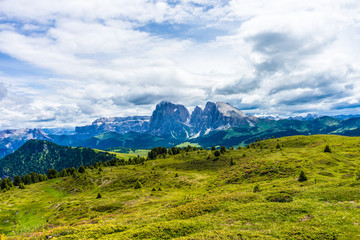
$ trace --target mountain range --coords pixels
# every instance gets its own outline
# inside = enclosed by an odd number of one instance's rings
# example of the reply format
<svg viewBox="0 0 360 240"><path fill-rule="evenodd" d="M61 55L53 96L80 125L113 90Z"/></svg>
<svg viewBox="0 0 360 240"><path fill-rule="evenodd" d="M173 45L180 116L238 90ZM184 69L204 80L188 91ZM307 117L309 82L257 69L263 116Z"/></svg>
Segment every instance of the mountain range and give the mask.
<svg viewBox="0 0 360 240"><path fill-rule="evenodd" d="M238 109L225 102L207 102L203 109L197 105L191 113L184 105L163 101L156 106L151 116L141 116L100 118L95 120L91 125L83 126L76 126L74 133L67 129L25 129L0 131L0 158L11 153L30 139L47 140L61 145L72 146L81 146L101 149L126 148L151 148L159 146L173 146L185 142L201 145L203 147L210 147L214 145L223 145L228 146L245 145L254 141L258 138L269 138L273 136L278 137L296 135L329 134L335 134L349 136L360 136L360 117L356 116L349 118L342 116L338 118L326 116L309 115L305 117L295 117L277 120L246 115Z"/></svg>

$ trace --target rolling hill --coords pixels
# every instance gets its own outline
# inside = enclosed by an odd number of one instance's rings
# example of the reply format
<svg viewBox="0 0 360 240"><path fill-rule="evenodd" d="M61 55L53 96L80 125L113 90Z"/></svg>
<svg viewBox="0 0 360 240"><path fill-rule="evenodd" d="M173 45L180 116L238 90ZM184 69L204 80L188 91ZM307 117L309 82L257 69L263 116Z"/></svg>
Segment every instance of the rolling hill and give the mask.
<svg viewBox="0 0 360 240"><path fill-rule="evenodd" d="M199 239L360 239L360 176L359 172L360 164L359 138L330 135L315 135L313 136L295 136L257 141L244 148L223 151L217 158L214 151L186 148L176 155L162 155L155 159L133 166L103 167L103 172L96 168L88 168L85 173L79 175L53 179L29 185L22 189L16 187L9 191L0 193L0 230L10 239ZM323 152L327 144L332 152Z"/></svg>

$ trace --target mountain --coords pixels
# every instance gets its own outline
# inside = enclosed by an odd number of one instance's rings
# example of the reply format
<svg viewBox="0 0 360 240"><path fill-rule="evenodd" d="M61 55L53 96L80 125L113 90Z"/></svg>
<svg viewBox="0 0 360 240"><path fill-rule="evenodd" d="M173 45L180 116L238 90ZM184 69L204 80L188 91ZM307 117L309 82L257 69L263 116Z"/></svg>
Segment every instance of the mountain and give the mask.
<svg viewBox="0 0 360 240"><path fill-rule="evenodd" d="M104 152L96 152L92 149L88 148L76 148L58 145L54 143L42 140L30 140L14 152L0 159L0 176L8 176L12 177L15 175L21 176L32 172L41 173L46 173L47 170L53 168L59 171L65 168L76 167L76 168L82 165L87 165L94 164L95 162L111 160L115 156Z"/></svg>
<svg viewBox="0 0 360 240"><path fill-rule="evenodd" d="M149 133L156 136L170 136L176 139L180 138L185 139L189 137L189 133L191 129L191 127L189 123L190 119L190 115L188 109L182 105L179 105L164 101L163 101L157 105L151 117L150 122L150 129Z"/></svg>
<svg viewBox="0 0 360 240"><path fill-rule="evenodd" d="M332 134L351 136L359 136L360 128L360 117L355 117L342 119L334 117L311 115L304 117L295 117L287 119L273 119L250 116L227 103L221 102L207 102L204 108L196 106L191 114L185 106L168 102L162 100L156 107L151 116L118 117L97 119L91 125L75 127L75 133L68 129L46 129L47 134L42 130L34 129L7 130L0 132L0 158L14 151L29 139L37 139L51 141L61 145L74 146L94 147L105 150L111 148L152 148L158 146L173 146L183 142L196 143L204 147L210 147L214 145L235 146L248 144L259 138L279 137L297 135Z"/></svg>
<svg viewBox="0 0 360 240"><path fill-rule="evenodd" d="M102 118L95 120L91 125L76 127L75 130L76 134L82 134L91 137L101 134L105 132L114 132L121 133L136 132L143 133L149 131L150 123L149 124L150 117L146 116L133 116L131 117L122 117Z"/></svg>
<svg viewBox="0 0 360 240"><path fill-rule="evenodd" d="M248 116L236 108L227 103L219 102L215 103L211 102L207 102L204 110L197 106L194 110L191 116L190 123L192 127L192 131L196 136L200 136L208 134L211 130L218 130L227 129L233 127L249 128L254 127L258 119L252 116Z"/></svg>
<svg viewBox="0 0 360 240"><path fill-rule="evenodd" d="M26 142L31 139L45 140L52 141L54 140L45 133L45 132L40 129L32 129L26 128L24 129L19 129L15 130L13 129L0 131L0 158L1 158L11 153L17 149Z"/></svg>

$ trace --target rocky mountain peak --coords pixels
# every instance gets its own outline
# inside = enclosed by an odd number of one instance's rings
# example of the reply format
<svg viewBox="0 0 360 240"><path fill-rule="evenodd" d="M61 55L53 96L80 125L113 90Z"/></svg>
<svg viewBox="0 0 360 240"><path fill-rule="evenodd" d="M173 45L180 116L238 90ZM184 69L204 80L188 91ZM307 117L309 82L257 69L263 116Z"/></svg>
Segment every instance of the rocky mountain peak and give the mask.
<svg viewBox="0 0 360 240"><path fill-rule="evenodd" d="M181 105L175 104L165 101L161 101L156 107L151 117L150 122L150 133L157 135L171 135L176 138L183 137L188 137L190 116L189 112L185 106Z"/></svg>

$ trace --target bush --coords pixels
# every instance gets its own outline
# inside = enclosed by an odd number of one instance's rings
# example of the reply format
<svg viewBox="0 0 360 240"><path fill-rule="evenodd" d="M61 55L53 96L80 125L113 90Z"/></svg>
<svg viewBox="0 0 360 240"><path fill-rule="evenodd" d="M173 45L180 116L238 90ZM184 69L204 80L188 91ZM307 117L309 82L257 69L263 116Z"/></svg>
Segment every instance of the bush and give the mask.
<svg viewBox="0 0 360 240"><path fill-rule="evenodd" d="M98 198L96 199L102 198L101 192L100 194L99 192L96 198Z"/></svg>
<svg viewBox="0 0 360 240"><path fill-rule="evenodd" d="M254 194L256 192L260 192L261 190L260 189L260 185L258 184L256 184L253 189Z"/></svg>
<svg viewBox="0 0 360 240"><path fill-rule="evenodd" d="M86 170L84 166L81 166L78 168L78 172L81 173L85 173Z"/></svg>
<svg viewBox="0 0 360 240"><path fill-rule="evenodd" d="M217 157L219 157L221 153L219 152L221 151L217 150L214 152L214 156Z"/></svg>
<svg viewBox="0 0 360 240"><path fill-rule="evenodd" d="M267 201L272 202L292 202L293 200L292 196L286 193L275 193L277 194L273 194L267 197L266 198Z"/></svg>
<svg viewBox="0 0 360 240"><path fill-rule="evenodd" d="M298 179L299 182L303 182L308 180L304 172L305 171L301 171Z"/></svg>
<svg viewBox="0 0 360 240"><path fill-rule="evenodd" d="M232 157L230 161L230 166L236 165L236 161L232 160L234 159Z"/></svg>
<svg viewBox="0 0 360 240"><path fill-rule="evenodd" d="M356 180L360 180L360 172L359 170L356 174Z"/></svg>
<svg viewBox="0 0 360 240"><path fill-rule="evenodd" d="M22 181L19 185L19 189L25 189L25 186L23 182Z"/></svg>
<svg viewBox="0 0 360 240"><path fill-rule="evenodd" d="M138 180L135 185L134 189L138 189L142 188L142 185L140 181Z"/></svg>
<svg viewBox="0 0 360 240"><path fill-rule="evenodd" d="M331 153L331 149L330 149L329 145L326 145L324 149L324 152L327 153Z"/></svg>

